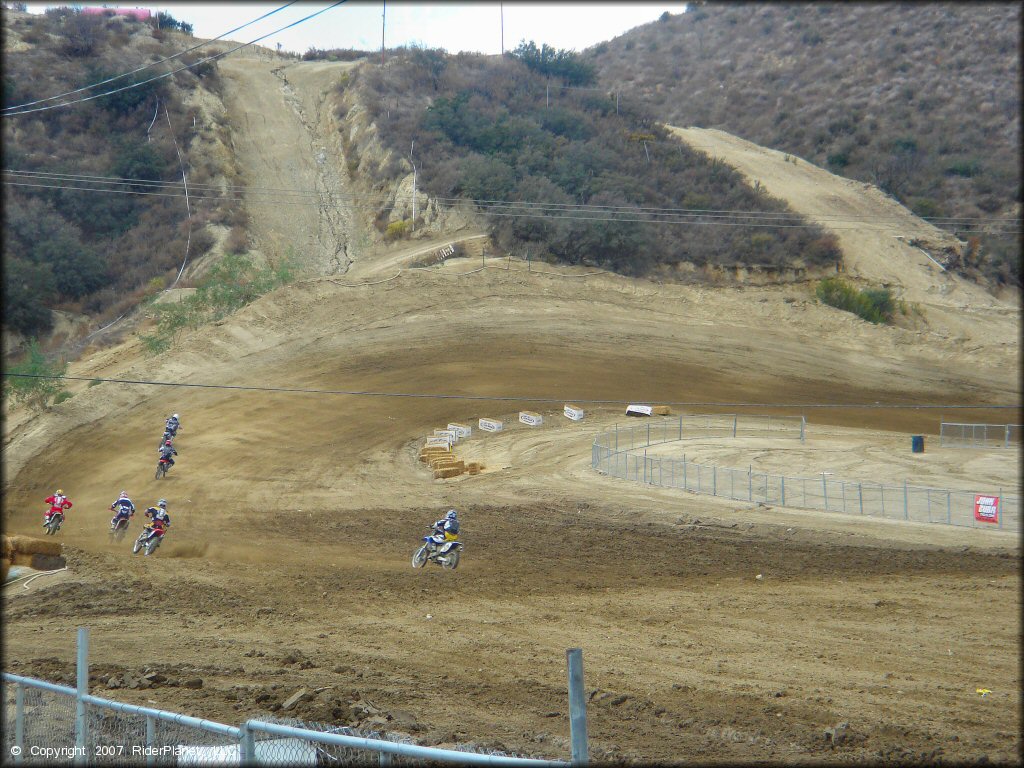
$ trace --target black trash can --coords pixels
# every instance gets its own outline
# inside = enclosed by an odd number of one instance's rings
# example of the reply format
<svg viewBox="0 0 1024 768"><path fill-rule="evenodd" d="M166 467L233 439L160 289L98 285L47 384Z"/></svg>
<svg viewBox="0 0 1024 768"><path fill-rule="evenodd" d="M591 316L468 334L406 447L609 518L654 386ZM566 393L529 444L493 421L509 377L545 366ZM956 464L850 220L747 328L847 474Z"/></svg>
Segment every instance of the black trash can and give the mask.
<svg viewBox="0 0 1024 768"><path fill-rule="evenodd" d="M916 435L912 437L912 453L924 453L924 436Z"/></svg>

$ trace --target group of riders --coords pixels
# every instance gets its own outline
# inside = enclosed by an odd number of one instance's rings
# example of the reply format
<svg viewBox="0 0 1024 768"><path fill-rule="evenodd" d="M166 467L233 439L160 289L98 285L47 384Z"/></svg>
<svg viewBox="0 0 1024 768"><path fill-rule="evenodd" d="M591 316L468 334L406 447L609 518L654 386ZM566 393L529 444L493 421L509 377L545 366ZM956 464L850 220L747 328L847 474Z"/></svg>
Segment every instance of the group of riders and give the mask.
<svg viewBox="0 0 1024 768"><path fill-rule="evenodd" d="M456 510L451 508L444 517L434 523L428 544L435 547L457 540L460 528ZM167 511L167 499L160 498L155 506L149 506L143 514L150 521L144 526L148 532L147 542L155 536L162 538L170 526L170 518ZM159 449L161 460L166 460L169 466L175 464L172 455L178 455L172 444L180 425L179 415L175 413L166 420L164 432ZM122 490L117 498L109 507L115 514L110 523L111 531L116 531L122 520L130 520L135 516L136 508L126 491ZM49 526L52 516L58 513L63 517L73 505L61 488L44 500L50 507L44 516L44 528Z"/></svg>
<svg viewBox="0 0 1024 768"><path fill-rule="evenodd" d="M150 520L145 526L147 534L145 541L149 541L154 537L163 537L170 525L170 519L167 509L168 500L161 498L156 504L145 509L144 516ZM162 459L172 466L174 462L172 455L178 455L172 444L180 425L179 414L175 413L165 421L165 430L158 450ZM122 520L130 520L135 514L136 508L126 491L122 490L117 498L109 507L115 514L110 523L111 532L117 530ZM48 528L54 515L59 513L63 519L66 515L66 511L74 505L61 488L43 501L51 506L44 516L43 528Z"/></svg>

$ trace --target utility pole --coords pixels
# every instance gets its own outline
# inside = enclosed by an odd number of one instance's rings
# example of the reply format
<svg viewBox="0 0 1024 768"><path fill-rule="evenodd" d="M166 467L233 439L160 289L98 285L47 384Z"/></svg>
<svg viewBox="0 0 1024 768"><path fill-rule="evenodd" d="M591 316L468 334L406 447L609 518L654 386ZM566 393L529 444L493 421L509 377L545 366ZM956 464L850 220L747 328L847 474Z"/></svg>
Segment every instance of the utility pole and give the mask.
<svg viewBox="0 0 1024 768"><path fill-rule="evenodd" d="M413 196L412 205L412 228L414 232L415 230L417 214L417 170L415 162L413 161L414 139L411 143L410 154L410 161L412 164L414 172Z"/></svg>
<svg viewBox="0 0 1024 768"><path fill-rule="evenodd" d="M385 35L386 13L386 0L382 0L382 35L381 58L381 65L384 66L385 46Z"/></svg>
<svg viewBox="0 0 1024 768"><path fill-rule="evenodd" d="M503 15L503 3L499 3L500 12L501 32L501 50L502 56L504 53L504 38Z"/></svg>

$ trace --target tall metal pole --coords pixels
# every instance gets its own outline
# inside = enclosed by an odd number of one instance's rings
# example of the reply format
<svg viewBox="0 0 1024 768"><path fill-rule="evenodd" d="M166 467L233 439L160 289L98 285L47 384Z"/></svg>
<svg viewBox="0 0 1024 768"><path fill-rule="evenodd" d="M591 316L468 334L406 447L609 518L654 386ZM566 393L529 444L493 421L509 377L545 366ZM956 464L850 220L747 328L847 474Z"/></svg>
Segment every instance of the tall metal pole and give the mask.
<svg viewBox="0 0 1024 768"><path fill-rule="evenodd" d="M386 13L386 0L383 0L382 5L382 35L381 58L381 65L384 66L385 46L385 35Z"/></svg>
<svg viewBox="0 0 1024 768"><path fill-rule="evenodd" d="M582 648L573 648L566 651L568 667L569 697L571 744L571 761L573 765L588 765L588 746L586 712L586 703L584 689Z"/></svg>
<svg viewBox="0 0 1024 768"><path fill-rule="evenodd" d="M87 626L78 628L76 668L77 666L76 717L75 729L76 737L76 748L74 758L74 765L86 765L88 761L86 751L87 738L86 727L86 706L84 698L89 693L88 684L88 660L89 630Z"/></svg>
<svg viewBox="0 0 1024 768"><path fill-rule="evenodd" d="M502 56L504 53L504 38L503 15L503 4L499 2L500 13L501 35L501 50Z"/></svg>

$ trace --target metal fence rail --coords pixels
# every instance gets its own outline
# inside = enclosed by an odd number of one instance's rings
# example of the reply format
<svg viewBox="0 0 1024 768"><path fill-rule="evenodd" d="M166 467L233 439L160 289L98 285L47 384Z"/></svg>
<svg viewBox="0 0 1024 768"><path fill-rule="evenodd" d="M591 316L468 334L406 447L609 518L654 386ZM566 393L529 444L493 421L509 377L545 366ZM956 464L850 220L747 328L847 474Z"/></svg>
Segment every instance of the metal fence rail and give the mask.
<svg viewBox="0 0 1024 768"><path fill-rule="evenodd" d="M384 765L444 762L480 765L517 766L568 766L570 762L505 755L495 750L479 751L472 745L447 749L418 746L405 737L320 724L271 722L250 720L238 727L162 710L103 699L88 693L88 628L79 628L76 688L4 672L2 746L5 766L8 756L15 765L269 765L375 764ZM583 702L582 650L568 650L573 765L587 764L585 709Z"/></svg>
<svg viewBox="0 0 1024 768"><path fill-rule="evenodd" d="M986 448L1008 448L1012 446L1020 447L1022 442L1022 426L1018 424L951 423L941 422L940 431L940 447Z"/></svg>
<svg viewBox="0 0 1024 768"><path fill-rule="evenodd" d="M660 419L644 418L643 423L624 427L614 426L614 430L596 435L595 444L615 452L680 440L689 437L701 436L710 437L754 437L793 438L805 442L806 417L771 416L724 414L720 415L681 415L676 417Z"/></svg>
<svg viewBox="0 0 1024 768"><path fill-rule="evenodd" d="M694 429L698 422L691 421L688 429L677 419L602 433L596 436L592 448L592 468L609 475L638 482L755 503L901 520L1020 531L1019 495L1004 495L1003 490L973 491L932 488L905 483L898 485L834 479L824 474L813 477L795 477L726 467L634 452L638 449L687 437L708 436L732 437L753 434L755 429L744 432L737 421L732 429L720 422L709 422L707 432ZM994 521L979 518L979 502L998 497L998 515ZM792 422L787 429L775 428L771 435L804 438L805 430L802 421L798 429Z"/></svg>

